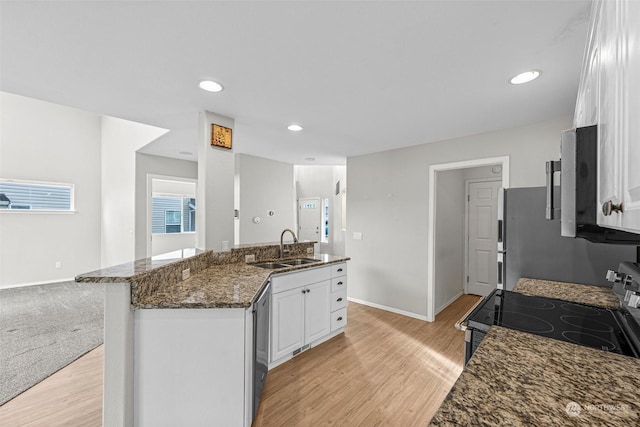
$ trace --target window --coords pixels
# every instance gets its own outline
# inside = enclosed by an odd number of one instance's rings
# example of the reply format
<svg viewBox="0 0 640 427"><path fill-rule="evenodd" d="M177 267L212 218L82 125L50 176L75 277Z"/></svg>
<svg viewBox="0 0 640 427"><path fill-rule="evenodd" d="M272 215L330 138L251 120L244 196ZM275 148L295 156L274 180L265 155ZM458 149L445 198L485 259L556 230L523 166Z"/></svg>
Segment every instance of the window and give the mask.
<svg viewBox="0 0 640 427"><path fill-rule="evenodd" d="M54 211L73 211L73 204L74 186L71 184L47 183L0 179L0 210Z"/></svg>
<svg viewBox="0 0 640 427"><path fill-rule="evenodd" d="M328 243L329 241L329 199L324 199L323 208L323 230L321 238L321 242L324 243Z"/></svg>
<svg viewBox="0 0 640 427"><path fill-rule="evenodd" d="M196 202L195 198L184 196L174 196L152 195L152 233L158 234L195 232L195 220Z"/></svg>

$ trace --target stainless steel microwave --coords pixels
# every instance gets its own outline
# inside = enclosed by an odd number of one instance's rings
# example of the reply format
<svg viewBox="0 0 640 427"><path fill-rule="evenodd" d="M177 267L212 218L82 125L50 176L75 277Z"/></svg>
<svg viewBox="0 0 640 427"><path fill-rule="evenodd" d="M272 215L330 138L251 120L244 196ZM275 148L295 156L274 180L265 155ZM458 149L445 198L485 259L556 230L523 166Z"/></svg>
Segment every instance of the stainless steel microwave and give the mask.
<svg viewBox="0 0 640 427"><path fill-rule="evenodd" d="M546 173L547 195L546 218L551 220L560 218L561 224L561 235L567 237L578 237L597 243L622 244L640 245L640 235L619 230L604 227L597 225L597 211L599 204L597 199L598 163L597 125L593 125L569 130L563 132L561 142L561 161L546 161ZM557 199L555 180L556 172L560 172L560 209L556 209Z"/></svg>

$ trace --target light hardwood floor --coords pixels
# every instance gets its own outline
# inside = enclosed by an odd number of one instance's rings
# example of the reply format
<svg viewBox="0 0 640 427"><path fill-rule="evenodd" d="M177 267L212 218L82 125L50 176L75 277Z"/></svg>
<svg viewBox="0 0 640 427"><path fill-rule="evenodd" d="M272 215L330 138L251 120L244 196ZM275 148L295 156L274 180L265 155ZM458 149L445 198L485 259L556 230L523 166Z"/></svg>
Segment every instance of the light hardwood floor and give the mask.
<svg viewBox="0 0 640 427"><path fill-rule="evenodd" d="M0 407L0 426L4 427L29 426L88 426L100 426L102 418L103 353L103 346L99 346L85 355L6 403Z"/></svg>
<svg viewBox="0 0 640 427"><path fill-rule="evenodd" d="M345 333L318 347L313 348L269 372L260 407L253 427L334 425L345 426L426 426L462 370L464 353L464 334L452 326L480 297L464 295L438 315L435 322L430 323L353 303L348 308L348 324ZM102 370L103 350L102 346L0 407L0 423L3 427L24 426L101 426Z"/></svg>

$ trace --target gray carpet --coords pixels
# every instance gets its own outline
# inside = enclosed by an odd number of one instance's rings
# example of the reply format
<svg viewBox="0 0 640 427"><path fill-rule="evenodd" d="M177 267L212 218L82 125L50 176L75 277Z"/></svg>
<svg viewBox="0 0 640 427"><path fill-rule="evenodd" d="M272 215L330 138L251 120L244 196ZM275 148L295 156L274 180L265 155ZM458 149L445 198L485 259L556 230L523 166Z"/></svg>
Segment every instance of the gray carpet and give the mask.
<svg viewBox="0 0 640 427"><path fill-rule="evenodd" d="M31 286L0 290L0 405L41 381L102 343L103 337L104 285L68 282Z"/></svg>

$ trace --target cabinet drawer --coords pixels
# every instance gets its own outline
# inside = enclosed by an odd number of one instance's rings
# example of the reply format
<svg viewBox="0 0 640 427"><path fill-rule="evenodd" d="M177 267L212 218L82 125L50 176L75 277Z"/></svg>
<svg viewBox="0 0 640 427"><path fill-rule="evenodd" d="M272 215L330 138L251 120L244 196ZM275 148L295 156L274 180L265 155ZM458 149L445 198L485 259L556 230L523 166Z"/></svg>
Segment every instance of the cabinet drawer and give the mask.
<svg viewBox="0 0 640 427"><path fill-rule="evenodd" d="M345 326L347 321L347 308L345 307L332 313L331 314L331 332L336 330Z"/></svg>
<svg viewBox="0 0 640 427"><path fill-rule="evenodd" d="M347 288L347 279L345 275L344 277L340 277L331 279L331 292L337 292Z"/></svg>
<svg viewBox="0 0 640 427"><path fill-rule="evenodd" d="M339 291L331 293L331 310L332 312L342 308L346 307L347 303L347 289L345 288Z"/></svg>
<svg viewBox="0 0 640 427"><path fill-rule="evenodd" d="M331 276L332 278L346 275L347 273L347 264L345 263L342 263L338 264L334 264L328 267L331 269Z"/></svg>
<svg viewBox="0 0 640 427"><path fill-rule="evenodd" d="M331 274L331 269L328 265L327 267L304 269L287 273L274 275L270 278L272 285L272 292L275 293L286 291L298 287L323 281L329 279Z"/></svg>

